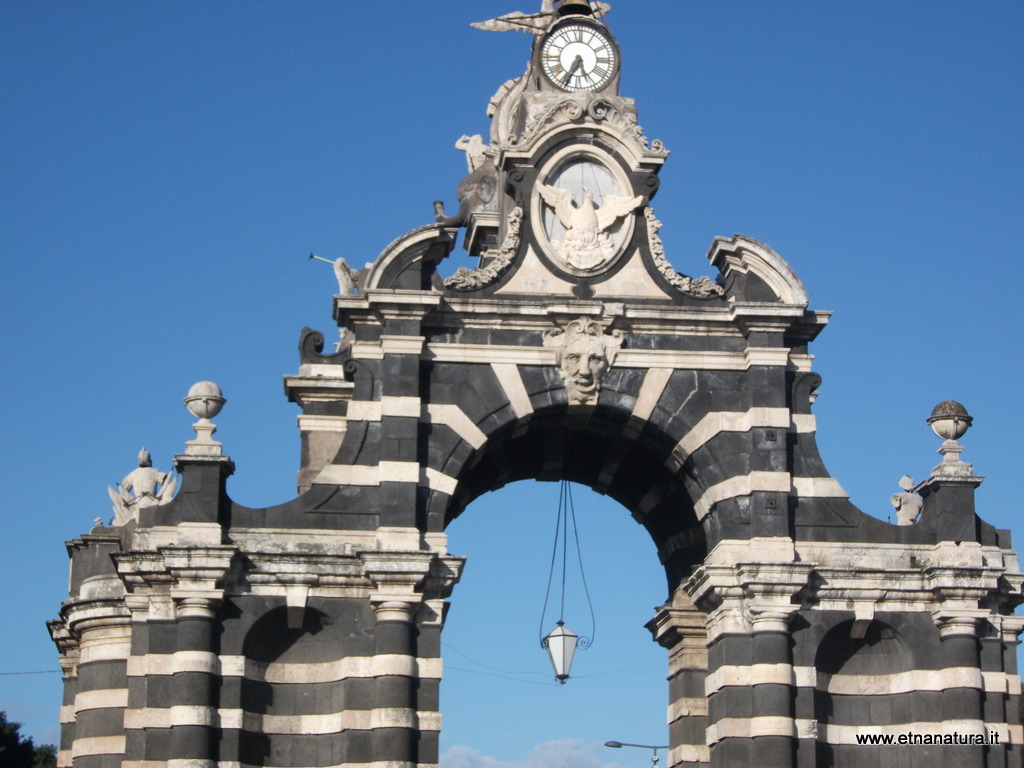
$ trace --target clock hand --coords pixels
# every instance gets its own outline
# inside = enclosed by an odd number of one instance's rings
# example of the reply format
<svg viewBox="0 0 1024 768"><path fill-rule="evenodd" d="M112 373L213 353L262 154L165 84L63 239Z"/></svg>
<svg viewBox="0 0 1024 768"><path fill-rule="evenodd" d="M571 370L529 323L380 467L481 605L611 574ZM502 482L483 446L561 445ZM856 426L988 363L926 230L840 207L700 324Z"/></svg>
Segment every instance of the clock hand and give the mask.
<svg viewBox="0 0 1024 768"><path fill-rule="evenodd" d="M583 64L582 56L577 55L574 61L567 72L563 80L563 84L567 85L572 77L575 70Z"/></svg>

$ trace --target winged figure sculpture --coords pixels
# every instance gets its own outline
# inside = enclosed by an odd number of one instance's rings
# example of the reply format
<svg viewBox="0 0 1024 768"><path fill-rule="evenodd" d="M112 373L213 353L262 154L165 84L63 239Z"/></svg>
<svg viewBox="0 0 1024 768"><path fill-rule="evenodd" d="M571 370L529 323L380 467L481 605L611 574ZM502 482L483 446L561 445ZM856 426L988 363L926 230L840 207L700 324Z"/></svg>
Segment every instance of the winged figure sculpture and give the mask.
<svg viewBox="0 0 1024 768"><path fill-rule="evenodd" d="M565 231L564 241L552 241L552 246L565 263L576 269L586 271L597 269L614 257L616 247L607 232L617 221L635 211L643 202L643 196L630 197L613 195L604 195L600 208L595 206L592 191L583 186L583 200L578 206L574 204L572 192L566 189L540 183L537 187L543 199L552 209Z"/></svg>
<svg viewBox="0 0 1024 768"><path fill-rule="evenodd" d="M500 32L509 31L519 31L536 35L543 34L549 27L554 14L554 0L543 0L540 12L536 13L525 13L521 11L514 11L493 19L472 23L472 27L480 30ZM611 6L606 2L596 2L591 4L595 17L600 18L611 10Z"/></svg>

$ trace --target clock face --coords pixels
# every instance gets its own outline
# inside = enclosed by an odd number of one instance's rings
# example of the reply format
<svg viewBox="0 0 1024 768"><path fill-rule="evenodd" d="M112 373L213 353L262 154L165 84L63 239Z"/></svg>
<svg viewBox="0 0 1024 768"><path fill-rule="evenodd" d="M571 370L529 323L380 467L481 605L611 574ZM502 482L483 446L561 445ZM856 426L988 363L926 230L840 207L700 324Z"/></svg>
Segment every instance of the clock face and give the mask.
<svg viewBox="0 0 1024 768"><path fill-rule="evenodd" d="M555 86L566 91L596 90L608 84L616 72L617 60L615 48L608 36L599 28L588 24L578 22L561 25L549 34L542 44L541 61L544 73Z"/></svg>

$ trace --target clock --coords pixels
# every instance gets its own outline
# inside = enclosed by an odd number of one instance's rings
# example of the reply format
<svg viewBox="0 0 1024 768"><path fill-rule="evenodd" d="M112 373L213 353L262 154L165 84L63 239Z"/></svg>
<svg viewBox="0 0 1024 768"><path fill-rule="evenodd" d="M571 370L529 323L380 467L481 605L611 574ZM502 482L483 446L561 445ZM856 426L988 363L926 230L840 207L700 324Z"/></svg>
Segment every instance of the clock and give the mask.
<svg viewBox="0 0 1024 768"><path fill-rule="evenodd" d="M541 46L540 57L543 72L549 81L559 89L570 92L598 90L609 83L617 72L618 58L615 46L610 37L601 27L589 23L573 21L559 25L547 35Z"/></svg>

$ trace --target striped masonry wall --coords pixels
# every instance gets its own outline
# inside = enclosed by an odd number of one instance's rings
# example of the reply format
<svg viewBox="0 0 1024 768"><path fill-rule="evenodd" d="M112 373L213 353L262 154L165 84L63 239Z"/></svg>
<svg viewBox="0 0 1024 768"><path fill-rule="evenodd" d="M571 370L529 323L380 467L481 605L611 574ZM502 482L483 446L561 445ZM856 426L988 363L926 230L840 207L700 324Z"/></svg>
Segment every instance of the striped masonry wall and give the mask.
<svg viewBox="0 0 1024 768"><path fill-rule="evenodd" d="M130 645L130 626L127 611L118 597L104 597L70 604L66 616L68 624L78 636L79 654L76 672L72 710L61 719L73 724L74 737L69 746L65 745L62 761L77 768L99 768L119 764L125 752L125 735L124 722L128 699L126 668Z"/></svg>

